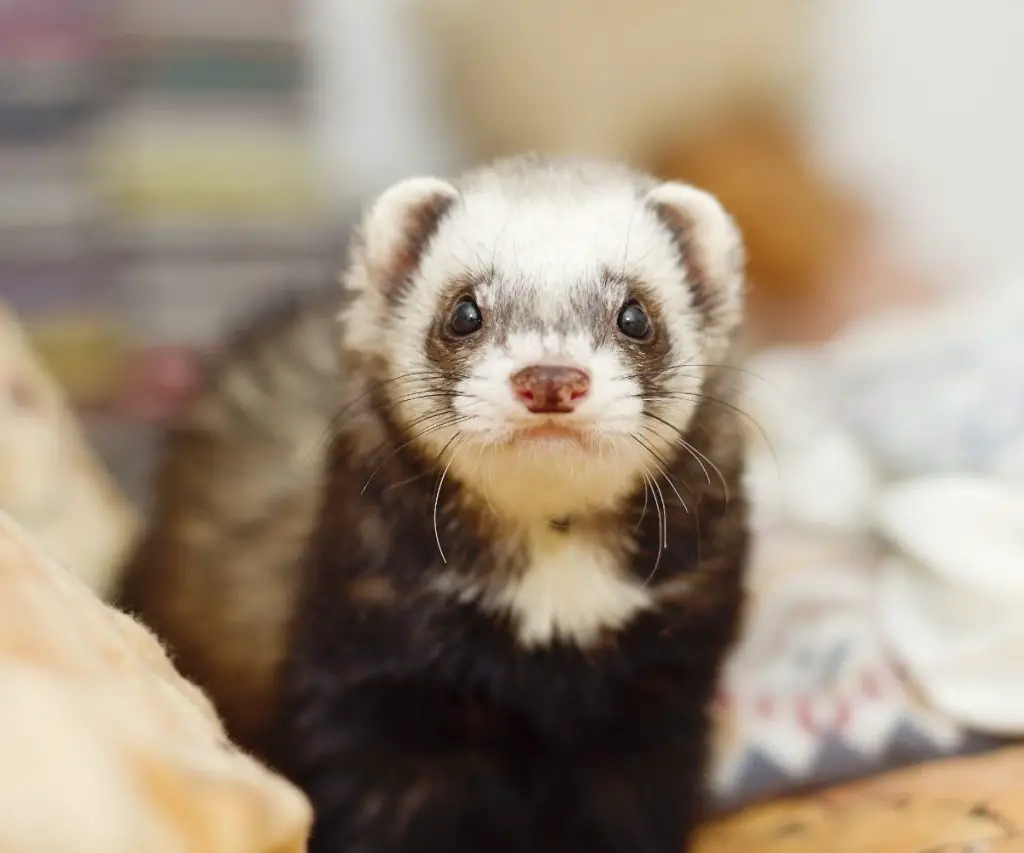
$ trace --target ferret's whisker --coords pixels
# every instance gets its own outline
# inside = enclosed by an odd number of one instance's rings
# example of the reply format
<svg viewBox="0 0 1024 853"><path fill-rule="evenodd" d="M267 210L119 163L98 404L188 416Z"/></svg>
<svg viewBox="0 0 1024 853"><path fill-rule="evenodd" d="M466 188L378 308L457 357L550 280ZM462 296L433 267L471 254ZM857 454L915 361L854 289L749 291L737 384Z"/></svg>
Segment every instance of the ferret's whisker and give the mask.
<svg viewBox="0 0 1024 853"><path fill-rule="evenodd" d="M640 515L633 529L634 533L638 531L644 519L648 503L650 491L646 476L644 478L644 501Z"/></svg>
<svg viewBox="0 0 1024 853"><path fill-rule="evenodd" d="M645 440L641 439L639 436L633 435L632 437L652 458L661 475L664 477L685 511L689 513L689 508L677 489L668 471L664 461Z"/></svg>
<svg viewBox="0 0 1024 853"><path fill-rule="evenodd" d="M711 477L705 462L715 470L722 485L728 502L728 485L720 469L704 454L695 447L687 440L683 431L665 419L649 411L644 411L643 415L657 421L670 429L676 434L679 445L689 452L701 468L706 478L708 485L711 485Z"/></svg>
<svg viewBox="0 0 1024 853"><path fill-rule="evenodd" d="M741 374L760 381L783 393L782 389L765 377L749 369L737 365L687 362L677 365L668 365L630 372L613 377L617 380L637 380L641 378L660 378L670 376L681 378L688 378L697 381L703 380L705 377L699 374L682 374L682 370L695 369L707 371L728 371Z"/></svg>
<svg viewBox="0 0 1024 853"><path fill-rule="evenodd" d="M413 476L395 483L390 484L382 490L382 494L385 494L392 490L419 480L428 475L433 471L435 466L439 463L445 452L453 441L461 435L456 432L445 444L440 451L434 458L432 466Z"/></svg>
<svg viewBox="0 0 1024 853"><path fill-rule="evenodd" d="M438 424L434 424L419 432L413 435L406 441L393 449L377 466L364 484L360 491L360 495L364 494L373 480L387 462L404 449L411 445L413 442L422 437L438 430L455 426L469 419L464 416L453 416L451 419Z"/></svg>
<svg viewBox="0 0 1024 853"><path fill-rule="evenodd" d="M331 439L339 430L339 426L343 423L342 418L350 409L368 396L390 384L401 383L412 381L425 381L436 380L438 376L437 371L413 371L383 380L371 383L363 392L357 395L329 416L327 424L319 438L314 442L309 450L310 454L320 451L325 443Z"/></svg>
<svg viewBox="0 0 1024 853"><path fill-rule="evenodd" d="M649 399L672 400L681 399L696 403L706 402L718 405L744 419L748 422L758 431L765 442L770 444L770 440L764 430L755 418L738 406L702 392L692 391L668 391L662 390L650 395L645 395Z"/></svg>
<svg viewBox="0 0 1024 853"><path fill-rule="evenodd" d="M653 479L645 469L643 473L646 482L651 488L651 493L655 506L658 518L658 546L656 550L655 563L650 573L644 582L643 586L646 587L655 576L660 565L660 562L664 548L662 547L666 534L665 529L667 526L667 518L662 508L659 504L657 494L658 494L657 487Z"/></svg>
<svg viewBox="0 0 1024 853"><path fill-rule="evenodd" d="M454 461L456 455L454 451L451 458L445 466L440 476L433 503L433 530L437 547L443 563L447 564L447 560L440 539L437 521L438 507L443 484L448 471Z"/></svg>

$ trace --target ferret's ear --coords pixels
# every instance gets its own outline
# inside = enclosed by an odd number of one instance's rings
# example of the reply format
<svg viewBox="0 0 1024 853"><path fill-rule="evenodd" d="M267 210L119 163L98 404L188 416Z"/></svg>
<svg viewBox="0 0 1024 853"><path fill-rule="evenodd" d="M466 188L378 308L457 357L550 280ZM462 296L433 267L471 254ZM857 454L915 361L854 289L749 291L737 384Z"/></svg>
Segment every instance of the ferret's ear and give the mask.
<svg viewBox="0 0 1024 853"><path fill-rule="evenodd" d="M652 189L645 200L672 236L677 246L684 267L695 307L712 323L723 328L731 328L738 323L742 313L745 275L745 253L740 232L732 218L714 196L692 186L677 182L666 182Z"/></svg>
<svg viewBox="0 0 1024 853"><path fill-rule="evenodd" d="M434 177L418 177L404 180L385 190L367 211L361 229L361 249L369 280L364 283L381 289L388 298L395 296L419 265L423 253L445 214L458 199L458 192L450 183Z"/></svg>

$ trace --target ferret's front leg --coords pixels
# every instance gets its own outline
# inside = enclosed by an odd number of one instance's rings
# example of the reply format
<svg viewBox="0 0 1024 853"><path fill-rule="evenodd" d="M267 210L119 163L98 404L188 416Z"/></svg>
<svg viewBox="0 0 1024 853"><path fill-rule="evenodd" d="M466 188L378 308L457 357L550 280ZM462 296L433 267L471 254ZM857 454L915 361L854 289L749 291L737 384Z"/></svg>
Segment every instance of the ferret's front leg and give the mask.
<svg viewBox="0 0 1024 853"><path fill-rule="evenodd" d="M657 752L612 754L516 744L474 743L457 717L450 728L425 721L437 704L416 690L404 691L397 685L364 685L353 691L333 691L330 678L309 678L302 709L281 721L279 748L286 751L280 767L312 799L316 819L308 853L612 853L682 853L696 818L701 779L699 763L674 753L669 744Z"/></svg>
<svg viewBox="0 0 1024 853"><path fill-rule="evenodd" d="M531 845L531 804L525 801L510 774L491 754L439 739L432 745L425 744L419 732L424 709L416 697L388 685L378 691L371 684L352 691L336 691L329 676L321 679L309 673L300 706L280 717L275 738L276 765L309 796L316 816L308 853L526 853L537 848ZM404 716L408 727L396 726Z"/></svg>

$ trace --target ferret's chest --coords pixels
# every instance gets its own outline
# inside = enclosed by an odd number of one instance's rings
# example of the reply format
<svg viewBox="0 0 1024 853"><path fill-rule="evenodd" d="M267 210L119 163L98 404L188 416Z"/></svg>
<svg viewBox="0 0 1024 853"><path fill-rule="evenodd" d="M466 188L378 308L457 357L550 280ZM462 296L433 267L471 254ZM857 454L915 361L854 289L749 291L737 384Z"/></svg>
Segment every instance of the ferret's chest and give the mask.
<svg viewBox="0 0 1024 853"><path fill-rule="evenodd" d="M514 645L526 653L558 645L573 646L585 651L599 644L608 633L624 629L639 615L654 608L652 593L631 571L630 543L613 532L591 529L575 530L544 526L525 531L517 540L513 550L514 556L491 577L480 578L457 587L459 598L507 624Z"/></svg>
<svg viewBox="0 0 1024 853"><path fill-rule="evenodd" d="M597 642L605 632L618 630L628 625L638 614L653 606L650 594L629 570L629 558L622 546L616 547L607 538L570 531L545 530L533 533L526 538L521 554L522 564L499 588L494 602L510 614L517 641L529 649L541 648L557 641L576 644L586 649Z"/></svg>
<svg viewBox="0 0 1024 853"><path fill-rule="evenodd" d="M396 737L408 727L428 743L441 736L458 743L524 744L535 750L608 740L610 730L650 720L652 707L687 702L687 662L693 655L677 635L678 612L658 599L657 588L646 583L648 574L634 570L638 544L629 534L609 525L563 530L547 527L505 540L449 548L447 563L433 562L409 582L423 590L407 605L371 605L339 623L333 616L331 634L344 640L336 645L331 668L351 686L351 696ZM415 556L429 551L429 543L411 535L398 540L402 565L415 563ZM410 698L396 701L396 678ZM395 728L387 722L397 714Z"/></svg>
<svg viewBox="0 0 1024 853"><path fill-rule="evenodd" d="M434 655L421 673L437 703L418 705L426 731L446 730L458 741L499 744L533 752L606 742L629 729L630 738L645 721L652 721L650 697L657 696L657 703L686 704L686 648L667 630L673 617L657 606L646 589L615 571L618 567L572 547L550 549L515 581L486 596L462 601L444 622L444 655Z"/></svg>

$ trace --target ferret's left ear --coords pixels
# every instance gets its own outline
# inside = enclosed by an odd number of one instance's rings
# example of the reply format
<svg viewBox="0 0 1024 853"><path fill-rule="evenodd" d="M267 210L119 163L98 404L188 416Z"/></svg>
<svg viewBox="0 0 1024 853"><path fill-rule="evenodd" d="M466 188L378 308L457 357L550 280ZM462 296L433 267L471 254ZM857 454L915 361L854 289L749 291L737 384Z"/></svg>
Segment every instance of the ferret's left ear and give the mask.
<svg viewBox="0 0 1024 853"><path fill-rule="evenodd" d="M677 182L666 182L652 189L645 201L675 240L685 270L694 304L707 318L720 327L732 327L738 323L741 315L744 292L745 253L741 234L732 218L714 196L692 186Z"/></svg>

